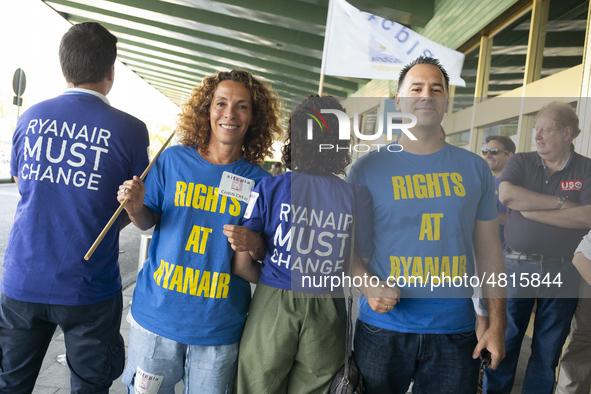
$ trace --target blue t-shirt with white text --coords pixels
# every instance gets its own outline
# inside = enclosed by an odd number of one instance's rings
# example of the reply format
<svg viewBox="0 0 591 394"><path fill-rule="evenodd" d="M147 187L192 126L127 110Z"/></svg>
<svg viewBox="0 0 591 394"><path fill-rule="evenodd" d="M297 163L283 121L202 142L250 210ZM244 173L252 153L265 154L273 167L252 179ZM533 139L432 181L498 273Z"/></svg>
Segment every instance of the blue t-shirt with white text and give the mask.
<svg viewBox="0 0 591 394"><path fill-rule="evenodd" d="M277 176L264 179L256 188L244 218L243 225L257 232L261 232L266 241L267 248L260 275L260 283L285 290L293 290L317 293L327 293L338 290L329 285L338 283L331 280L332 276L338 276L341 281L345 261L349 256L351 237L351 226L355 215L355 250L361 257L369 258L373 252L371 217L371 198L366 188L359 185L350 185L333 175L318 175L296 172L289 172Z"/></svg>

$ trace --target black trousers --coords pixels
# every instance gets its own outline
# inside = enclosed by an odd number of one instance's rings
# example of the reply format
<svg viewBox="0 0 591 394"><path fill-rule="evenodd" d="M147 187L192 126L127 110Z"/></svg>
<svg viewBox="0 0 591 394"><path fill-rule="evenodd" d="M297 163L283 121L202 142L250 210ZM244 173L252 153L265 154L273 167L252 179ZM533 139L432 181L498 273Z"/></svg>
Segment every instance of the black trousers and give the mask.
<svg viewBox="0 0 591 394"><path fill-rule="evenodd" d="M125 356L124 343L120 333L120 327L123 307L121 291L115 297L95 304L80 306L68 306L23 302L12 299L2 294L0 298L0 393L21 394L32 392L46 352L58 324L64 333L67 363L70 370L71 393L107 393L112 382L120 376L124 368Z"/></svg>

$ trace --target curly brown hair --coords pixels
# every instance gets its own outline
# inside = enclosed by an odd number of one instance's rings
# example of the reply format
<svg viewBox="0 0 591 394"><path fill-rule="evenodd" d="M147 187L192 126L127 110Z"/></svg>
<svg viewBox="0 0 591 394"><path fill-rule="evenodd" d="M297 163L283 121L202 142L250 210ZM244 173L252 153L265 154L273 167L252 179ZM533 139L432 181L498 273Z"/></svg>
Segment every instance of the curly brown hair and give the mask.
<svg viewBox="0 0 591 394"><path fill-rule="evenodd" d="M282 130L280 126L280 102L275 92L270 85L264 83L247 71L237 69L227 72L221 71L214 75L205 77L200 85L193 89L190 98L182 107L178 122L178 134L182 145L197 147L202 152L208 155L208 147L211 133L210 118L210 108L213 97L219 83L223 81L236 81L241 83L249 90L252 103L252 123L249 127L242 144L243 156L246 161L255 164L261 164L266 156L270 156L272 152L271 147L274 140L278 140L282 134Z"/></svg>

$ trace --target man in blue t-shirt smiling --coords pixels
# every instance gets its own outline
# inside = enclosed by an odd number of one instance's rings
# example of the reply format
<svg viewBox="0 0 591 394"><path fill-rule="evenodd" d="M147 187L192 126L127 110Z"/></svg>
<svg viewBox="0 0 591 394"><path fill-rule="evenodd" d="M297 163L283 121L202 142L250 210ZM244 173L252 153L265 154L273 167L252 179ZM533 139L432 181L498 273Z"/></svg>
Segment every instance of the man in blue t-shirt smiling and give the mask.
<svg viewBox="0 0 591 394"><path fill-rule="evenodd" d="M355 339L355 359L363 376L368 393L406 393L412 379L413 391L429 393L472 393L476 391L480 353L486 348L492 356L491 368L496 368L504 356L504 300L501 293L487 299L491 323L478 341L475 332L475 317L471 300L472 290L465 281L474 274L474 261L480 273L502 272L502 254L498 236L498 226L492 175L484 160L470 152L447 144L440 138L442 119L447 108L449 77L436 59L421 57L404 68L400 75L395 107L401 112L414 115L418 122L410 130L417 140L403 134L397 143L405 149L401 152L391 152L386 149L370 153L356 162L349 175L349 181L365 185L371 193L374 205L373 215L375 252L367 268L384 280L394 281L400 286L400 302L386 298L377 298L366 288L359 288L367 297L361 297ZM460 280L461 287L452 286Z"/></svg>

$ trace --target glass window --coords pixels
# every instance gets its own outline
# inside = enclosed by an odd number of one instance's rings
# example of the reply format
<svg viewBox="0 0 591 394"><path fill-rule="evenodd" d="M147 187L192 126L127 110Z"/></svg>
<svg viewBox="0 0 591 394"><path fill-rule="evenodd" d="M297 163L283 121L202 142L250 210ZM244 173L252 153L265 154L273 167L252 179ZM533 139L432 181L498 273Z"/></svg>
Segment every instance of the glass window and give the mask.
<svg viewBox="0 0 591 394"><path fill-rule="evenodd" d="M588 9L589 5L588 1L576 0L554 0L549 4L548 21L546 29L546 36L542 66L541 77L545 77L567 69L582 63L585 39ZM529 29L529 24L523 27Z"/></svg>
<svg viewBox="0 0 591 394"><path fill-rule="evenodd" d="M465 131L448 135L446 138L447 142L451 144L452 145L467 149L468 149L468 147L470 136L470 131L468 130L469 131Z"/></svg>
<svg viewBox="0 0 591 394"><path fill-rule="evenodd" d="M512 139L516 146L518 145L518 138L517 134L518 128L518 117L505 120L502 122L486 126L483 129L483 134L482 143L484 148L485 142L487 137L491 135L497 135L509 137Z"/></svg>
<svg viewBox="0 0 591 394"><path fill-rule="evenodd" d="M474 99L478 61L479 57L478 57L480 45L473 50L466 54L462 71L461 77L466 83L466 87L462 87L456 86L453 104L453 112L456 112L473 105Z"/></svg>
<svg viewBox="0 0 591 394"><path fill-rule="evenodd" d="M531 10L498 33L493 36L493 41L490 71L488 89L488 97L491 98L515 89L523 85L526 57L528 45L529 31L529 27L524 30L523 27L524 23L529 26L531 19Z"/></svg>
<svg viewBox="0 0 591 394"><path fill-rule="evenodd" d="M483 128L483 140L484 142L489 135L498 135L510 137L517 134L518 124L518 119L519 118L515 117L493 125L489 125Z"/></svg>
<svg viewBox="0 0 591 394"><path fill-rule="evenodd" d="M357 129L359 130L363 130L363 121L364 117L363 114L357 114L357 118L353 117L349 118L350 120L350 132L351 138L354 138L355 143L359 142L359 138L355 137L354 130L354 126L357 125Z"/></svg>
<svg viewBox="0 0 591 394"><path fill-rule="evenodd" d="M372 135L376 133L377 123L378 108L376 108L363 114L363 121L362 126L363 128L361 132L365 135Z"/></svg>

